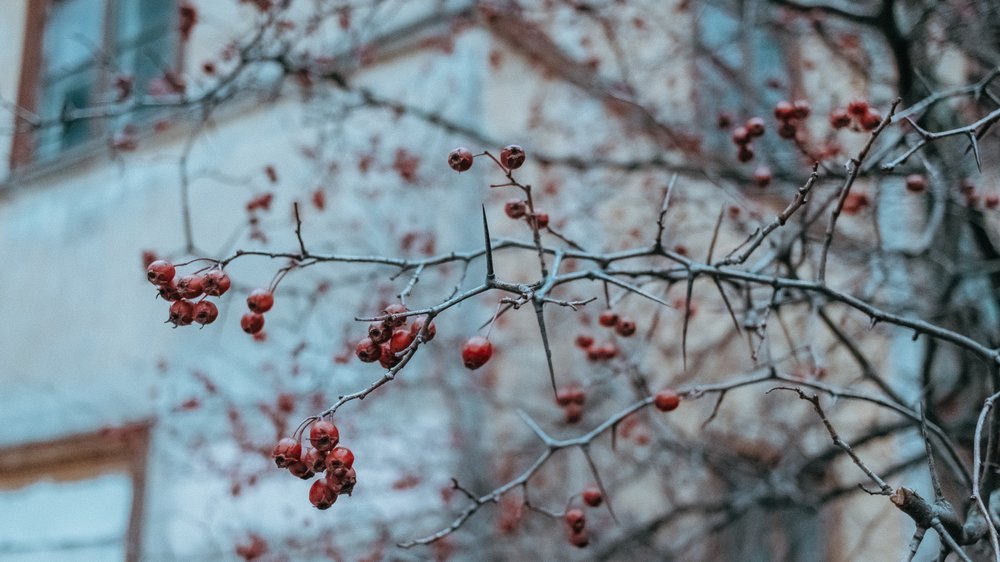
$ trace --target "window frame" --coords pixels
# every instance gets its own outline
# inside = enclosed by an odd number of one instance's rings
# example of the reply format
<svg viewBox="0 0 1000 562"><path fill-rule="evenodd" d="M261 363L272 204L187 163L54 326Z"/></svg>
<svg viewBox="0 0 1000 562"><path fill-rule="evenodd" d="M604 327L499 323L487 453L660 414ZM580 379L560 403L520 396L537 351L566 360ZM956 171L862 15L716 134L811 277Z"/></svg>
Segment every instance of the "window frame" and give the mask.
<svg viewBox="0 0 1000 562"><path fill-rule="evenodd" d="M28 443L0 448L0 491L19 489L47 478L61 483L79 481L110 473L123 473L130 477L132 484L132 496L126 535L126 562L140 561L142 549L142 528L151 428L151 422L143 421L90 433L66 436L54 440Z"/></svg>
<svg viewBox="0 0 1000 562"><path fill-rule="evenodd" d="M77 145L59 150L57 157L39 160L37 156L37 142L40 132L31 123L36 118L44 91L45 79L44 40L50 7L55 0L28 0L26 10L20 72L16 103L18 109L13 116L13 134L8 169L9 175L22 174L27 171L58 169L91 157L104 146L102 135L105 119L96 117L87 119L88 138ZM115 31L121 3L133 0L100 0L103 12L101 36L101 52L114 57L117 53ZM168 26L168 39L174 52L168 61L176 71L182 71L186 44L180 38L176 25L176 9ZM98 74L95 81L95 94L109 92L115 76L104 64L98 64L96 69ZM133 44L125 48L134 48Z"/></svg>

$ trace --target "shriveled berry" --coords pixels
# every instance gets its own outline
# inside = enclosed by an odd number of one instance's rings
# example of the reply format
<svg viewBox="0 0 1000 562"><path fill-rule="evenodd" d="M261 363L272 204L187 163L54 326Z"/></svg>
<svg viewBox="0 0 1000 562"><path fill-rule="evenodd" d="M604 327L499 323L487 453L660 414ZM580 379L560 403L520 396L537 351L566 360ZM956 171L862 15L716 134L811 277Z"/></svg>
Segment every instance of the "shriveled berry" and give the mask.
<svg viewBox="0 0 1000 562"><path fill-rule="evenodd" d="M401 358L396 356L391 350L389 341L381 344L381 348L379 360L380 364L383 368L390 369L394 367L400 363Z"/></svg>
<svg viewBox="0 0 1000 562"><path fill-rule="evenodd" d="M512 170L521 167L525 161L526 155L522 147L513 144L505 147L501 150L500 157L500 161L507 169Z"/></svg>
<svg viewBox="0 0 1000 562"><path fill-rule="evenodd" d="M588 334L579 334L575 340L575 344L579 347L583 349L589 348L594 342L594 338Z"/></svg>
<svg viewBox="0 0 1000 562"><path fill-rule="evenodd" d="M280 439L273 449L272 454L272 458L278 468L286 468L295 462L299 461L301 456L301 444L296 440L289 437Z"/></svg>
<svg viewBox="0 0 1000 562"><path fill-rule="evenodd" d="M339 432L336 426L332 423L324 420L321 420L314 423L310 429L310 442L315 449L325 452L334 449L339 441Z"/></svg>
<svg viewBox="0 0 1000 562"><path fill-rule="evenodd" d="M465 342L461 351L461 356L465 367L471 370L476 370L488 362L492 355L492 345L489 340L481 336L474 336Z"/></svg>
<svg viewBox="0 0 1000 562"><path fill-rule="evenodd" d="M926 185L926 180L924 176L920 174L911 174L906 176L905 180L906 190L917 193L925 191Z"/></svg>
<svg viewBox="0 0 1000 562"><path fill-rule="evenodd" d="M838 109L831 112L829 116L829 121L832 127L839 129L849 126L851 121L851 118L847 111L842 109Z"/></svg>
<svg viewBox="0 0 1000 562"><path fill-rule="evenodd" d="M601 312L598 318L598 322L601 326L608 327L613 327L617 324L619 317L617 313L609 309Z"/></svg>
<svg viewBox="0 0 1000 562"><path fill-rule="evenodd" d="M571 530L575 533L579 533L583 531L586 522L586 518L583 510L576 508L572 508L567 511L564 516L564 520Z"/></svg>
<svg viewBox="0 0 1000 562"><path fill-rule="evenodd" d="M583 491L582 496L583 502L590 507L597 507L601 505L603 498L599 488L595 486L591 486Z"/></svg>
<svg viewBox="0 0 1000 562"><path fill-rule="evenodd" d="M795 108L792 103L782 100L777 103L774 108L774 114L777 119L781 121L786 121L795 118L796 112Z"/></svg>
<svg viewBox="0 0 1000 562"><path fill-rule="evenodd" d="M797 130L795 126L790 122L784 122L778 129L778 135L783 138L788 139L794 139L796 135Z"/></svg>
<svg viewBox="0 0 1000 562"><path fill-rule="evenodd" d="M311 448L304 452L301 459L315 474L324 470L326 466L327 453L317 450L319 449Z"/></svg>
<svg viewBox="0 0 1000 562"><path fill-rule="evenodd" d="M173 282L169 282L158 287L159 296L164 299L171 302L176 301L181 299L180 293L178 291L176 286Z"/></svg>
<svg viewBox="0 0 1000 562"><path fill-rule="evenodd" d="M190 301L184 300L178 300L170 305L168 321L172 323L176 326L183 326L190 325L194 319L194 306Z"/></svg>
<svg viewBox="0 0 1000 562"><path fill-rule="evenodd" d="M264 323L264 316L256 313L247 313L242 316L241 321L241 327L243 331L249 334L257 334L263 329Z"/></svg>
<svg viewBox="0 0 1000 562"><path fill-rule="evenodd" d="M197 298L203 294L203 286L202 277L197 275L189 275L178 279L176 283L177 289L182 298L191 299Z"/></svg>
<svg viewBox="0 0 1000 562"><path fill-rule="evenodd" d="M654 404L657 409L664 412L670 411L676 409L680 402L680 396L675 390L667 388L657 392L654 398Z"/></svg>
<svg viewBox="0 0 1000 562"><path fill-rule="evenodd" d="M270 310L274 303L273 293L264 289L256 289L247 296L247 304L251 312L262 314Z"/></svg>
<svg viewBox="0 0 1000 562"><path fill-rule="evenodd" d="M748 133L751 137L761 137L765 132L765 123L763 119L759 117L752 117L746 122L745 126Z"/></svg>
<svg viewBox="0 0 1000 562"><path fill-rule="evenodd" d="M425 318L421 317L416 319L411 325L410 332L414 338L423 331L424 326L426 322ZM433 321L428 326L424 337L427 342L431 341L436 336L436 325Z"/></svg>
<svg viewBox="0 0 1000 562"><path fill-rule="evenodd" d="M393 333L389 343L390 351L393 353L398 353L406 349L413 342L414 337L410 329L404 327L396 329Z"/></svg>
<svg viewBox="0 0 1000 562"><path fill-rule="evenodd" d="M204 293L210 296L221 296L227 292L231 286L231 280L227 274L222 269L213 269L203 275L202 281Z"/></svg>
<svg viewBox="0 0 1000 562"><path fill-rule="evenodd" d="M356 356L363 362L369 363L377 361L381 355L381 349L380 345L374 342L369 338L364 338L357 343L355 350Z"/></svg>
<svg viewBox="0 0 1000 562"><path fill-rule="evenodd" d="M617 334L623 337L629 337L635 334L636 330L636 323L629 318L621 317L618 320L615 326L615 330Z"/></svg>
<svg viewBox="0 0 1000 562"><path fill-rule="evenodd" d="M511 199L506 202L504 207L505 213L509 218L515 219L519 219L525 216L527 212L527 206L525 201L518 199Z"/></svg>
<svg viewBox="0 0 1000 562"><path fill-rule="evenodd" d="M194 321L200 324L205 325L210 324L216 320L218 316L218 307L213 303L206 300L198 301L194 306Z"/></svg>
<svg viewBox="0 0 1000 562"><path fill-rule="evenodd" d="M468 149L463 147L459 147L450 152L448 156L448 165L454 170L458 172L464 172L471 168L473 164L473 153Z"/></svg>
<svg viewBox="0 0 1000 562"><path fill-rule="evenodd" d="M529 224L533 227L537 226L538 229L543 229L548 227L549 221L549 216L546 212L537 211L532 215L527 216Z"/></svg>
<svg viewBox="0 0 1000 562"><path fill-rule="evenodd" d="M307 480L313 477L315 473L309 465L301 461L298 461L291 464L288 468L289 472L300 479Z"/></svg>
<svg viewBox="0 0 1000 562"><path fill-rule="evenodd" d="M355 469L350 468L327 471L326 478L327 484L339 494L351 495L356 485L357 477Z"/></svg>
<svg viewBox="0 0 1000 562"><path fill-rule="evenodd" d="M337 494L328 485L325 479L319 479L314 482L310 489L309 496L310 502L317 508L321 510L329 509L337 500Z"/></svg>
<svg viewBox="0 0 1000 562"><path fill-rule="evenodd" d="M165 260L154 260L147 268L147 279L152 283L156 285L163 285L168 283L173 280L176 272L175 267L169 262Z"/></svg>
<svg viewBox="0 0 1000 562"><path fill-rule="evenodd" d="M338 468L352 468L355 458L353 453L350 449L343 447L336 447L327 455L326 462L326 466L327 470L332 470Z"/></svg>
<svg viewBox="0 0 1000 562"><path fill-rule="evenodd" d="M385 323L378 321L370 323L368 330L368 335L372 342L378 344L384 343L390 339L392 331Z"/></svg>

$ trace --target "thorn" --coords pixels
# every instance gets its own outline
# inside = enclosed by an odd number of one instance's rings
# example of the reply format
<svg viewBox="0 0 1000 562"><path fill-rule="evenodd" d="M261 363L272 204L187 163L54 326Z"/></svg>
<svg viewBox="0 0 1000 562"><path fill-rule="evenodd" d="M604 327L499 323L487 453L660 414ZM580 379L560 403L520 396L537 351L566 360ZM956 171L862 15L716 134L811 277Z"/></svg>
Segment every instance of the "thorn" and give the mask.
<svg viewBox="0 0 1000 562"><path fill-rule="evenodd" d="M482 214L484 230L486 263L486 278L488 282L493 281L495 278L492 250L489 229L485 209L485 204L482 207Z"/></svg>
<svg viewBox="0 0 1000 562"><path fill-rule="evenodd" d="M543 311L543 303L535 299L533 303L546 356L547 365L551 384L554 395L558 393L555 381L551 350L547 336L547 331L544 320Z"/></svg>

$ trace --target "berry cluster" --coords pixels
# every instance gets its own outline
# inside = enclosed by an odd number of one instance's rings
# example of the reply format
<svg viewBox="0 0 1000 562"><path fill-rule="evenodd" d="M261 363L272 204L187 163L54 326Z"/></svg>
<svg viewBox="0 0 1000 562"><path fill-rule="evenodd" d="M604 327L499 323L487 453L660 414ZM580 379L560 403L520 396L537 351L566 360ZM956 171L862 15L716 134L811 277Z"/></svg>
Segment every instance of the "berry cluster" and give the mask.
<svg viewBox="0 0 1000 562"><path fill-rule="evenodd" d="M578 508L572 508L567 510L563 517L569 532L569 540L572 545L581 548L588 546L589 542L589 538L586 528L586 517L584 511ZM589 507L599 507L603 502L603 496L599 488L595 486L590 486L583 491L581 496L584 503Z"/></svg>
<svg viewBox="0 0 1000 562"><path fill-rule="evenodd" d="M368 328L368 336L360 340L355 347L355 355L363 362L369 363L378 361L383 368L390 369L396 366L400 362L401 358L398 354L406 350L423 330L425 322L425 318L418 318L408 326L407 317L401 315L407 312L407 308L401 304L392 304L382 310L382 315L386 317L385 320L372 322ZM425 341L431 341L436 334L436 325L432 322L428 325Z"/></svg>
<svg viewBox="0 0 1000 562"><path fill-rule="evenodd" d="M829 116L829 121L832 126L837 129L844 128L854 124L855 130L873 131L880 123L882 118L880 113L876 110L870 107L866 99L855 99L850 102L845 109L836 109L831 112Z"/></svg>
<svg viewBox="0 0 1000 562"><path fill-rule="evenodd" d="M167 260L157 259L147 265L147 279L158 288L160 296L171 303L167 322L173 323L175 327L188 325L195 323L206 325L215 321L218 315L218 307L206 298L210 296L219 297L229 290L231 282L227 274L221 269L214 268L202 274L195 273L175 280L176 268Z"/></svg>
<svg viewBox="0 0 1000 562"><path fill-rule="evenodd" d="M353 467L354 455L350 449L339 446L339 431L333 423L322 420L312 423L309 440L312 448L303 449L300 440L290 437L281 439L275 446L272 452L272 457L277 467L287 469L291 474L305 481L326 470L325 477L316 480L311 487L309 493L309 500L317 509L326 510L335 503L339 495L351 495L356 484L356 472Z"/></svg>
<svg viewBox="0 0 1000 562"><path fill-rule="evenodd" d="M595 362L610 360L618 355L618 346L613 342L595 343L595 339L590 334L579 334L575 340L576 346L586 352L588 360ZM609 309L602 312L598 318L598 324L604 327L612 329L618 336L627 338L633 336L636 331L636 323L628 317L620 316L615 312Z"/></svg>
<svg viewBox="0 0 1000 562"><path fill-rule="evenodd" d="M517 220L523 218L528 222L529 226L536 227L539 229L543 229L547 227L549 223L549 215L545 212L540 211L536 209L533 214L529 212L529 209L526 201L516 198L506 201L504 209L506 214L509 218Z"/></svg>
<svg viewBox="0 0 1000 562"><path fill-rule="evenodd" d="M495 159L507 172L521 167L526 159L526 154L523 148L518 145L512 144L505 147L501 150L499 159ZM468 170L472 167L475 156L468 148L462 147L458 147L449 153L448 158L448 163L451 168L458 172L463 172ZM487 155L489 153L484 153L477 156Z"/></svg>
<svg viewBox="0 0 1000 562"><path fill-rule="evenodd" d="M586 395L583 389L577 386L572 386L559 389L556 394L555 400L557 405L563 408L565 416L565 422L569 424L573 424L578 422L582 419Z"/></svg>
<svg viewBox="0 0 1000 562"><path fill-rule="evenodd" d="M782 100L777 103L774 108L774 114L779 123L778 134L783 138L792 139L796 138L797 126L808 117L811 111L809 103L804 100L797 100L793 102Z"/></svg>
<svg viewBox="0 0 1000 562"><path fill-rule="evenodd" d="M265 320L263 314L271 309L274 303L274 298L272 290L256 289L247 296L247 304L250 312L243 315L241 319L241 328L248 334L255 335L261 332L264 326Z"/></svg>
<svg viewBox="0 0 1000 562"><path fill-rule="evenodd" d="M764 120L759 117L752 117L742 126L736 128L732 134L732 141L737 145L738 149L737 159L741 162L747 162L753 159L754 153L751 142L754 138L762 136L765 131L765 125Z"/></svg>

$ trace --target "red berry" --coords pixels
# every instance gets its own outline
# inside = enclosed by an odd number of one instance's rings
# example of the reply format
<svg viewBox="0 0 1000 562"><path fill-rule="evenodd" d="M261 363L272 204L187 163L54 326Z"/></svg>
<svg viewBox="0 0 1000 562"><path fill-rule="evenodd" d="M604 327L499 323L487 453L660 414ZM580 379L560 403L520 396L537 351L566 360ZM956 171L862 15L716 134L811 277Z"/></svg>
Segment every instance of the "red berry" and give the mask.
<svg viewBox="0 0 1000 562"><path fill-rule="evenodd" d="M602 351L600 346L593 345L587 349L587 359L590 361L598 361L602 359Z"/></svg>
<svg viewBox="0 0 1000 562"><path fill-rule="evenodd" d="M468 148L460 147L453 150L448 157L448 165L454 170L458 172L464 172L471 168L473 163L473 154Z"/></svg>
<svg viewBox="0 0 1000 562"><path fill-rule="evenodd" d="M536 224L538 229L543 229L548 227L549 221L549 215L544 212L536 211L533 216L527 216L529 225L535 226Z"/></svg>
<svg viewBox="0 0 1000 562"><path fill-rule="evenodd" d="M391 369L400 363L401 358L396 356L390 349L390 342L381 344L379 361L381 366L386 369Z"/></svg>
<svg viewBox="0 0 1000 562"><path fill-rule="evenodd" d="M193 311L194 317L194 321L200 324L205 325L210 324L215 321L218 315L218 309L214 303L206 300L203 300L196 303Z"/></svg>
<svg viewBox="0 0 1000 562"><path fill-rule="evenodd" d="M309 465L301 461L297 461L288 466L288 469L291 474L301 479L306 480L311 478L316 474Z"/></svg>
<svg viewBox="0 0 1000 562"><path fill-rule="evenodd" d="M310 448L302 456L301 460L315 473L321 472L325 469L327 456L326 453L314 448Z"/></svg>
<svg viewBox="0 0 1000 562"><path fill-rule="evenodd" d="M576 338L575 342L577 346L583 349L587 349L592 345L594 341L593 337L587 334L579 334Z"/></svg>
<svg viewBox="0 0 1000 562"><path fill-rule="evenodd" d="M571 530L575 533L579 533L583 531L586 521L584 511L578 508L574 508L567 511L564 516L564 520Z"/></svg>
<svg viewBox="0 0 1000 562"><path fill-rule="evenodd" d="M582 494L582 498L585 504L591 507L596 507L600 506L603 500L603 497L599 489L595 486L591 486L584 490Z"/></svg>
<svg viewBox="0 0 1000 562"><path fill-rule="evenodd" d="M381 313L385 316L391 316L385 320L386 324L392 327L399 327L407 323L407 317L403 316L398 316L406 313L408 310L404 305L397 303L386 306Z"/></svg>
<svg viewBox="0 0 1000 562"><path fill-rule="evenodd" d="M720 112L717 117L717 127L720 129L726 129L732 125L733 119L731 115L724 112Z"/></svg>
<svg viewBox="0 0 1000 562"><path fill-rule="evenodd" d="M584 410L583 405L572 403L564 407L565 421L568 424L574 424L579 422L582 418Z"/></svg>
<svg viewBox="0 0 1000 562"><path fill-rule="evenodd" d="M759 117L752 117L747 122L745 126L748 133L751 137L757 137L762 136L765 132L765 123L763 119Z"/></svg>
<svg viewBox="0 0 1000 562"><path fill-rule="evenodd" d="M923 191L926 187L926 180L924 176L920 174L911 174L906 176L905 181L906 189L912 192L918 193Z"/></svg>
<svg viewBox="0 0 1000 562"><path fill-rule="evenodd" d="M525 201L518 199L511 199L506 202L504 207L506 215L510 218L515 219L519 219L525 216L527 212L527 206Z"/></svg>
<svg viewBox="0 0 1000 562"><path fill-rule="evenodd" d="M845 213L852 215L857 213L869 205L869 201L868 195L862 192L851 192L845 199L842 209Z"/></svg>
<svg viewBox="0 0 1000 562"><path fill-rule="evenodd" d="M426 318L418 318L413 323L410 329L411 335L415 338L421 333L426 322ZM436 336L436 325L434 322L430 322L426 332L425 339L424 341L430 341Z"/></svg>
<svg viewBox="0 0 1000 562"><path fill-rule="evenodd" d="M558 390L555 398L557 405L565 407L574 404L582 406L584 404L586 395L583 389L578 386L572 386L568 387L565 387Z"/></svg>
<svg viewBox="0 0 1000 562"><path fill-rule="evenodd" d="M618 352L618 348L612 343L606 343L597 348L599 353L600 359L605 360L612 359L617 356Z"/></svg>
<svg viewBox="0 0 1000 562"><path fill-rule="evenodd" d="M159 286L159 296L164 299L171 302L176 301L181 299L180 293L179 293L175 284L171 282L166 283L166 284Z"/></svg>
<svg viewBox="0 0 1000 562"><path fill-rule="evenodd" d="M182 298L191 299L197 298L203 294L203 285L201 276L193 275L188 275L177 280L176 285L178 291Z"/></svg>
<svg viewBox="0 0 1000 562"><path fill-rule="evenodd" d="M736 158L742 163L748 162L753 159L754 155L753 149L745 145L746 146L741 146Z"/></svg>
<svg viewBox="0 0 1000 562"><path fill-rule="evenodd" d="M147 279L152 283L156 285L163 285L168 283L173 280L176 272L174 267L171 263L164 260L154 260L147 268Z"/></svg>
<svg viewBox="0 0 1000 562"><path fill-rule="evenodd" d="M574 546L578 548L584 548L589 545L589 535L584 531L571 533L570 538L570 543Z"/></svg>
<svg viewBox="0 0 1000 562"><path fill-rule="evenodd" d="M774 114L777 119L781 121L787 121L794 118L796 114L796 110L792 103L783 100L777 103L774 108Z"/></svg>
<svg viewBox="0 0 1000 562"><path fill-rule="evenodd" d="M273 293L263 289L254 289L247 298L247 304L251 312L262 314L270 310L274 303Z"/></svg>
<svg viewBox="0 0 1000 562"><path fill-rule="evenodd" d="M881 115L877 110L869 109L863 116L859 118L859 123L862 129L867 131L871 131L878 127L881 122Z"/></svg>
<svg viewBox="0 0 1000 562"><path fill-rule="evenodd" d="M194 319L194 306L190 301L184 300L178 300L170 305L168 321L172 323L176 326L183 326L190 325Z"/></svg>
<svg viewBox="0 0 1000 562"><path fill-rule="evenodd" d="M753 175L753 179L757 186L761 188L767 187L770 183L772 179L772 172L769 166L763 165L756 169Z"/></svg>
<svg viewBox="0 0 1000 562"><path fill-rule="evenodd" d="M996 209L1000 204L1000 195L995 193L991 193L986 195L984 199L984 206L988 209Z"/></svg>
<svg viewBox="0 0 1000 562"><path fill-rule="evenodd" d="M301 456L301 444L296 440L288 437L280 439L273 449L272 453L272 457L277 467L282 468L286 468L295 462L299 461Z"/></svg>
<svg viewBox="0 0 1000 562"><path fill-rule="evenodd" d="M327 455L326 462L326 466L327 470L333 470L339 468L352 468L355 458L353 452L349 449L342 447L336 447Z"/></svg>
<svg viewBox="0 0 1000 562"><path fill-rule="evenodd" d="M801 120L807 118L811 112L811 108L809 103L805 100L797 100L793 103L794 113L794 117Z"/></svg>
<svg viewBox="0 0 1000 562"><path fill-rule="evenodd" d="M788 139L794 139L797 131L795 126L790 122L784 122L778 129L778 135L783 138Z"/></svg>
<svg viewBox="0 0 1000 562"><path fill-rule="evenodd" d="M325 479L319 479L314 482L310 489L309 496L310 502L317 508L323 510L327 509L333 505L337 499L337 494L329 487Z"/></svg>
<svg viewBox="0 0 1000 562"><path fill-rule="evenodd" d="M380 357L381 353L381 349L380 345L374 342L369 338L365 338L357 343L355 350L356 356L363 362L369 363L377 361Z"/></svg>
<svg viewBox="0 0 1000 562"><path fill-rule="evenodd" d="M326 481L328 486L339 494L344 494L351 495L356 484L357 478L355 469L351 468L341 468L332 471L328 471L326 475Z"/></svg>
<svg viewBox="0 0 1000 562"><path fill-rule="evenodd" d="M203 288L206 295L213 296L221 296L227 292L231 285L231 281L228 275L222 269L213 269L205 274L202 279Z"/></svg>
<svg viewBox="0 0 1000 562"><path fill-rule="evenodd" d="M601 313L598 318L598 322L601 326L608 327L614 327L617 323L619 318L617 313L609 309L602 312Z"/></svg>
<svg viewBox="0 0 1000 562"><path fill-rule="evenodd" d="M623 337L629 337L635 334L636 330L636 325L634 321L628 318L622 317L618 319L618 320L615 326L616 333Z"/></svg>
<svg viewBox="0 0 1000 562"><path fill-rule="evenodd" d="M310 442L315 449L325 452L334 449L339 441L339 432L336 426L332 423L324 420L321 420L314 423L310 430Z"/></svg>
<svg viewBox="0 0 1000 562"><path fill-rule="evenodd" d="M501 150L500 157L500 162L509 170L517 169L523 165L526 155L522 147L513 144L505 147Z"/></svg>
<svg viewBox="0 0 1000 562"><path fill-rule="evenodd" d="M858 118L862 117L869 112L869 104L865 99L857 98L850 101L846 110L849 115Z"/></svg>
<svg viewBox="0 0 1000 562"><path fill-rule="evenodd" d="M492 357L492 345L489 340L481 336L474 336L465 342L461 351L461 356L465 367L471 370L476 370L485 364Z"/></svg>
<svg viewBox="0 0 1000 562"><path fill-rule="evenodd" d="M746 144L750 142L750 135L749 130L745 127L742 126L735 129L732 134L732 141L736 144L741 146Z"/></svg>
<svg viewBox="0 0 1000 562"><path fill-rule="evenodd" d="M851 118L847 111L841 109L837 109L830 113L829 117L829 121L832 127L838 129L850 126Z"/></svg>
<svg viewBox="0 0 1000 562"><path fill-rule="evenodd" d="M243 331L249 334L257 334L263 329L264 323L264 316L256 313L247 313L242 316L241 321L241 327Z"/></svg>
<svg viewBox="0 0 1000 562"><path fill-rule="evenodd" d="M408 348L414 339L411 329L403 328L398 328L393 333L389 343L391 353L398 353Z"/></svg>
<svg viewBox="0 0 1000 562"><path fill-rule="evenodd" d="M668 388L657 392L654 398L654 404L657 409L664 412L670 411L676 409L678 406L680 401L680 397L676 391Z"/></svg>
<svg viewBox="0 0 1000 562"><path fill-rule="evenodd" d="M372 342L376 344L384 343L390 339L392 331L385 323L377 321L370 324L368 330L368 335Z"/></svg>

